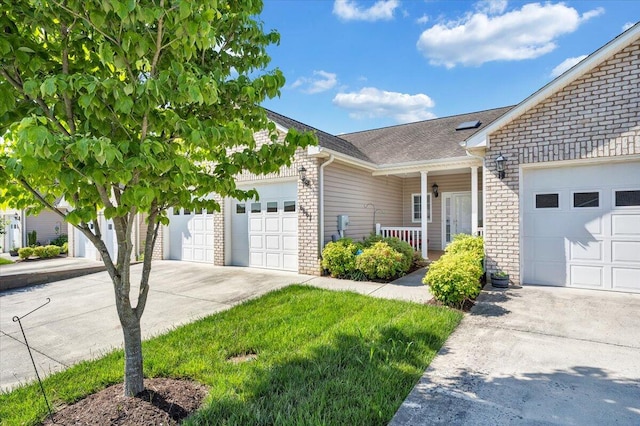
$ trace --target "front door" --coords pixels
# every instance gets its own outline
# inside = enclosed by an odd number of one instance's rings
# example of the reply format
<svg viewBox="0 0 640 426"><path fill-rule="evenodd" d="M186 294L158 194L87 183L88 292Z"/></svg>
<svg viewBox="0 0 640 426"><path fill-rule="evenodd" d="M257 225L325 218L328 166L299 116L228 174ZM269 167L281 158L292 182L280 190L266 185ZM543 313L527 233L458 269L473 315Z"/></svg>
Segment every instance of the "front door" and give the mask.
<svg viewBox="0 0 640 426"><path fill-rule="evenodd" d="M443 193L442 213L443 221L443 250L450 243L455 235L460 233L471 234L472 230L471 221L471 192L457 192L453 193Z"/></svg>

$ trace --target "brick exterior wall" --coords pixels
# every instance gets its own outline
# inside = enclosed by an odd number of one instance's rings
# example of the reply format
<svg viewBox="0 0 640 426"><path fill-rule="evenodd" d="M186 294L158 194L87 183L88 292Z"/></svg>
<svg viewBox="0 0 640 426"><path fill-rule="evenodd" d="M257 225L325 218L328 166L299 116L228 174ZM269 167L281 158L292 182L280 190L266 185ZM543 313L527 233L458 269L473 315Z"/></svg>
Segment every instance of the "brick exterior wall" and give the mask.
<svg viewBox="0 0 640 426"><path fill-rule="evenodd" d="M510 274L511 281L518 285L520 276L519 177L520 165L537 163L625 156L640 154L640 41L636 41L583 76L539 104L493 134L489 135L490 147L486 154L486 189L485 242L488 272L502 270ZM506 176L502 181L498 178L495 168L495 159L501 152L506 159L505 168Z"/></svg>
<svg viewBox="0 0 640 426"><path fill-rule="evenodd" d="M217 266L225 266L225 237L224 214L224 207L225 209L224 200L216 193L213 198L220 204L220 212L213 212L214 232L214 264Z"/></svg>

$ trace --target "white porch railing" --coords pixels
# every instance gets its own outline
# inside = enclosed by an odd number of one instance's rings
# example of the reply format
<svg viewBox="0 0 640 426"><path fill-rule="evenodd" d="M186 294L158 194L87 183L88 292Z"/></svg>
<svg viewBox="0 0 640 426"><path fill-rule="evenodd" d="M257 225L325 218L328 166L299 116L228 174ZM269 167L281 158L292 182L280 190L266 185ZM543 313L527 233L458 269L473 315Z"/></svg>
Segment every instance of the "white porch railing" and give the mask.
<svg viewBox="0 0 640 426"><path fill-rule="evenodd" d="M394 237L406 242L412 246L414 250L421 251L422 247L421 227L384 227L379 224L376 224L376 235L379 235L385 238L388 237Z"/></svg>

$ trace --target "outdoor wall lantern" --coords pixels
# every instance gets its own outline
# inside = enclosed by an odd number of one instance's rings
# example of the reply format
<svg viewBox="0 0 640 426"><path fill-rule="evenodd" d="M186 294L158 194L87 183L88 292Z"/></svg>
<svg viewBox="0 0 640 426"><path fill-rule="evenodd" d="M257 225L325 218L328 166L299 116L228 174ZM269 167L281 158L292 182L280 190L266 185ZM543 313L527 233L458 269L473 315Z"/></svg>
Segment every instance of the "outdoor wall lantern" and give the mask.
<svg viewBox="0 0 640 426"><path fill-rule="evenodd" d="M301 166L298 171L300 176L300 178L304 186L310 186L310 181L306 176L306 168L303 166Z"/></svg>
<svg viewBox="0 0 640 426"><path fill-rule="evenodd" d="M20 217L17 212L15 213L14 214L14 220L16 221L20 221Z"/></svg>
<svg viewBox="0 0 640 426"><path fill-rule="evenodd" d="M439 187L436 182L432 186L432 191L435 197L437 198L439 195Z"/></svg>
<svg viewBox="0 0 640 426"><path fill-rule="evenodd" d="M498 173L498 177L502 180L505 176L505 168L504 170L505 164L505 157L500 153L498 157L496 159L496 169Z"/></svg>

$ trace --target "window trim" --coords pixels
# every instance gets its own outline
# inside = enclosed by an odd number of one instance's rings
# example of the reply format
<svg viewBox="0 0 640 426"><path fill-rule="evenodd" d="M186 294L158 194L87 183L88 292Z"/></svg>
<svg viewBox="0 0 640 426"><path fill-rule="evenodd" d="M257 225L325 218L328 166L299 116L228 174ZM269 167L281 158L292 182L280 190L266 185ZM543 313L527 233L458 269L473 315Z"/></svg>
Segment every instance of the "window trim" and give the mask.
<svg viewBox="0 0 640 426"><path fill-rule="evenodd" d="M612 190L611 207L612 209L621 210L636 209L636 210L640 208L640 206L635 205L631 206L617 206L616 201L616 192L627 191L640 191L640 187L624 187L620 188L613 188Z"/></svg>
<svg viewBox="0 0 640 426"><path fill-rule="evenodd" d="M411 223L422 223L421 219L416 219L415 202L415 198L416 196L421 198L421 193L411 193ZM433 216L432 212L433 208L433 199L431 193L427 193L427 198L428 202L427 207L428 207L427 216L427 223L432 223Z"/></svg>
<svg viewBox="0 0 640 426"><path fill-rule="evenodd" d="M533 192L533 206L534 210L539 211L555 211L561 209L562 197L561 193L558 191L545 191L541 192ZM552 195L554 194L558 196L558 207L537 207L537 195Z"/></svg>
<svg viewBox="0 0 640 426"><path fill-rule="evenodd" d="M571 190L571 196L570 203L571 210L575 210L579 211L586 210L595 210L602 209L602 191L597 189L589 189L585 190ZM598 207L577 207L574 205L575 201L574 198L576 193L598 193Z"/></svg>

